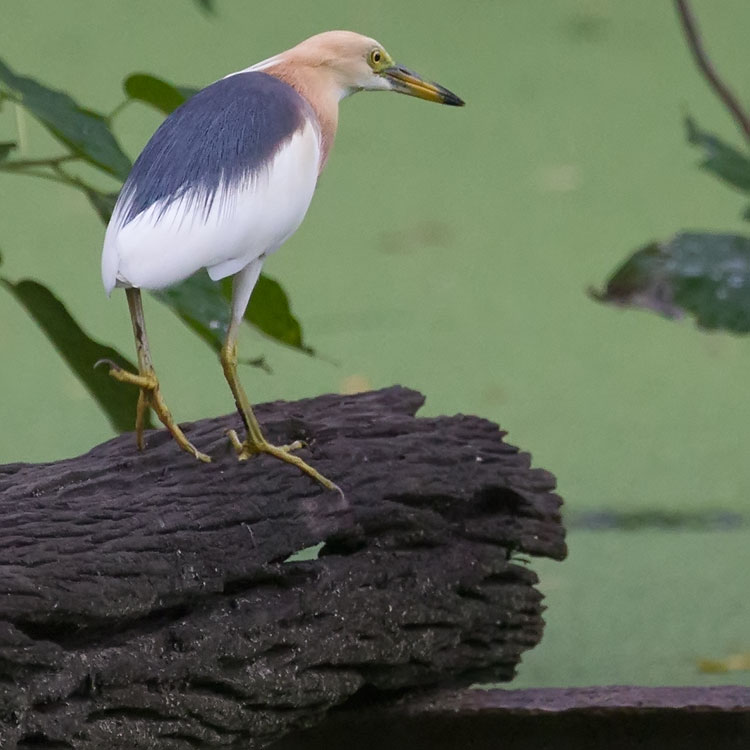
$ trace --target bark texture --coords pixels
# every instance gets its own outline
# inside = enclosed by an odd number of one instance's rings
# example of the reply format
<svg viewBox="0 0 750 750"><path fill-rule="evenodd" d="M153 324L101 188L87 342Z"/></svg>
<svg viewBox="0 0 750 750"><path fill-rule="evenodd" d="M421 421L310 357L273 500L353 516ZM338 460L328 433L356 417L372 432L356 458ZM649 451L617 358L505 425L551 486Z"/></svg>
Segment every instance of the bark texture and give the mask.
<svg viewBox="0 0 750 750"><path fill-rule="evenodd" d="M207 466L178 451L164 430L148 433L148 451L137 453L130 435L118 437L75 459L40 465L17 464L0 467L0 748L118 749L259 748L322 719L332 708L363 695L511 678L521 654L541 639L543 607L535 576L518 554L564 558L565 546L553 476L530 466L529 456L504 442L496 424L474 417L415 418L424 398L408 389L395 388L349 397L333 396L258 407L258 414L273 442L308 441L301 455L343 488L345 497L324 490L291 467L265 455L238 464L223 434L237 423L235 415L185 426L189 439L215 457ZM318 545L318 557L304 561L294 554Z"/></svg>

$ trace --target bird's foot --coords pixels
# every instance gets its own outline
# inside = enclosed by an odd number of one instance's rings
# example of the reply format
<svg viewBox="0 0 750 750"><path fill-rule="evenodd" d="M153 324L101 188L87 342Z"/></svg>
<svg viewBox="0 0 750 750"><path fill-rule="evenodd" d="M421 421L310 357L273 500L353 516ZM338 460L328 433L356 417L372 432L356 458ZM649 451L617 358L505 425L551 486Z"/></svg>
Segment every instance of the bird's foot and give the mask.
<svg viewBox="0 0 750 750"><path fill-rule="evenodd" d="M298 440L288 445L282 446L272 445L264 439L255 442L249 438L243 442L239 438L236 431L232 429L227 432L230 441L240 461L244 461L253 456L262 453L269 454L296 467L329 490L337 491L343 497L343 491L334 483L293 453L293 451L305 447L305 443Z"/></svg>
<svg viewBox="0 0 750 750"><path fill-rule="evenodd" d="M137 374L128 372L111 360L101 360L94 365L105 364L109 366L109 375L120 382L137 386L140 390L136 415L136 442L139 450L144 450L145 444L143 434L146 414L149 408L153 409L159 419L169 431L181 449L189 453L199 460L205 462L210 462L211 458L197 449L187 438L182 430L175 422L161 394L158 378L153 370L141 372Z"/></svg>

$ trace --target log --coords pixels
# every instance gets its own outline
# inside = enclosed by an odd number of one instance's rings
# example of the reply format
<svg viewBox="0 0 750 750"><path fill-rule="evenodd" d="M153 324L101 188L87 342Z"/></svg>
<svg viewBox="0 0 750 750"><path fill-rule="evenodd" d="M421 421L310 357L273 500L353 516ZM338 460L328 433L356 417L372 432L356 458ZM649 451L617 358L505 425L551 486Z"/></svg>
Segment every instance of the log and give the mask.
<svg viewBox="0 0 750 750"><path fill-rule="evenodd" d="M238 464L223 433L239 421L235 415L184 425L188 438L215 458L208 466L179 451L164 430L148 433L148 451L138 453L129 434L110 440L78 458L45 464L0 466L0 748L109 749L260 748L322 720L331 709L365 695L400 694L416 689L512 679L522 652L538 643L543 632L542 597L524 554L563 559L566 551L553 475L530 467L530 457L505 442L496 424L472 416L416 418L423 396L398 386L379 392L258 406L258 415L273 442L307 441L301 455L343 488L344 496L323 489L292 467L265 455Z"/></svg>
<svg viewBox="0 0 750 750"><path fill-rule="evenodd" d="M355 748L359 750L455 750L460 747L475 750L663 750L668 747L683 750L705 750L710 747L725 750L746 750L750 745L750 687L730 686L708 687L665 687L612 686L604 687L441 692L368 706L351 706L331 712L325 720L311 729L288 735L270 750L329 750L333 748Z"/></svg>

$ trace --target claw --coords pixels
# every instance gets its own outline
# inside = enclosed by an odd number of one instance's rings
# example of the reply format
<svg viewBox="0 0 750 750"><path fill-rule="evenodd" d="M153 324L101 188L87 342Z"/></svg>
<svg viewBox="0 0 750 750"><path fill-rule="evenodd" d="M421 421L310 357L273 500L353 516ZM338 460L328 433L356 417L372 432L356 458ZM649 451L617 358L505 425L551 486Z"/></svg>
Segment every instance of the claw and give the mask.
<svg viewBox="0 0 750 750"><path fill-rule="evenodd" d="M263 439L261 442L254 442L249 439L241 442L235 429L230 429L226 433L237 455L238 460L244 461L251 457L260 453L266 453L296 467L329 490L335 490L344 498L343 492L338 486L300 458L291 452L306 446L303 442L298 440L289 445L283 446L274 446Z"/></svg>
<svg viewBox="0 0 750 750"><path fill-rule="evenodd" d="M138 374L130 373L109 360L105 360L110 366L109 375L120 382L134 385L140 388L140 392L136 414L136 443L139 450L144 450L145 446L144 435L145 413L151 407L159 419L169 431L181 449L193 455L196 459L207 463L211 461L210 456L199 451L187 438L182 430L175 422L161 395L157 377L153 371L146 371Z"/></svg>
<svg viewBox="0 0 750 750"><path fill-rule="evenodd" d="M93 366L93 369L96 369L102 365L105 365L109 367L111 372L113 370L120 371L123 369L120 365L113 360L106 358L98 359Z"/></svg>

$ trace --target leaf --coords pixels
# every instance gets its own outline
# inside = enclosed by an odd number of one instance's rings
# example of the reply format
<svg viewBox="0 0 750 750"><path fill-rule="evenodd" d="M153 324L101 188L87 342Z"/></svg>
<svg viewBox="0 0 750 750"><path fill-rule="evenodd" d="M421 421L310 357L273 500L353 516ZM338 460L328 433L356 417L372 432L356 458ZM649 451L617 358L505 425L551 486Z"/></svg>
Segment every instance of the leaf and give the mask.
<svg viewBox="0 0 750 750"><path fill-rule="evenodd" d="M26 108L59 140L72 149L76 154L114 176L124 180L130 169L130 162L110 131L105 117L99 113L81 107L66 93L49 88L30 78L16 75L0 60L0 80L8 89L12 99Z"/></svg>
<svg viewBox="0 0 750 750"><path fill-rule="evenodd" d="M231 318L231 279L218 283L212 281L206 273L199 272L178 285L152 293L157 299L167 305L199 336L216 351L220 350L226 336ZM253 293L244 320L254 326L274 340L312 354L313 350L303 343L300 324L290 311L288 299L279 283L261 274Z"/></svg>
<svg viewBox="0 0 750 750"><path fill-rule="evenodd" d="M216 352L222 348L231 319L230 304L224 296L220 285L214 282L204 273L198 273L178 285L161 290L153 291L152 295L158 300L172 309L185 324ZM239 361L271 372L263 357L249 359L245 357Z"/></svg>
<svg viewBox="0 0 750 750"><path fill-rule="evenodd" d="M637 251L618 268L610 278L604 290L591 293L597 300L614 304L653 310L668 318L681 318L687 314L694 316L697 325L706 329L720 329L744 334L750 332L750 238L731 234L686 233L677 235L666 243L653 243Z"/></svg>
<svg viewBox="0 0 750 750"><path fill-rule="evenodd" d="M205 272L199 272L175 286L151 292L154 297L169 307L196 333L215 351L220 351L230 323L230 308L217 283L213 282Z"/></svg>
<svg viewBox="0 0 750 750"><path fill-rule="evenodd" d="M149 74L136 73L130 75L124 82L123 86L126 93L130 98L147 104L168 115L183 103L189 96L185 94L183 90L161 79Z"/></svg>
<svg viewBox="0 0 750 750"><path fill-rule="evenodd" d="M16 147L16 143L12 142L0 142L0 162L7 158L11 151Z"/></svg>
<svg viewBox="0 0 750 750"><path fill-rule="evenodd" d="M315 351L304 343L300 324L291 312L288 297L279 283L265 275L261 275L253 291L245 316L246 320L272 339L312 355Z"/></svg>
<svg viewBox="0 0 750 750"><path fill-rule="evenodd" d="M704 659L699 661L698 665L700 672L707 673L720 674L735 671L750 671L750 651L743 653L737 653L731 654L722 659L714 660Z"/></svg>
<svg viewBox="0 0 750 750"><path fill-rule="evenodd" d="M704 152L704 158L700 165L700 167L714 174L732 186L746 192L750 192L750 156L725 143L718 137L705 131L700 130L692 118L687 117L685 121L688 141L692 144L701 148Z"/></svg>
<svg viewBox="0 0 750 750"><path fill-rule="evenodd" d="M121 432L132 430L138 395L137 389L122 385L110 377L104 368L93 369L99 359L108 359L131 371L137 371L136 367L126 358L117 351L90 338L75 321L61 301L45 286L33 280L27 279L14 283L0 276L0 282L26 310L43 331L70 368L96 401L116 431Z"/></svg>

